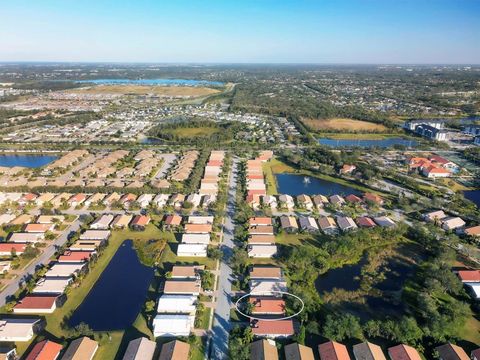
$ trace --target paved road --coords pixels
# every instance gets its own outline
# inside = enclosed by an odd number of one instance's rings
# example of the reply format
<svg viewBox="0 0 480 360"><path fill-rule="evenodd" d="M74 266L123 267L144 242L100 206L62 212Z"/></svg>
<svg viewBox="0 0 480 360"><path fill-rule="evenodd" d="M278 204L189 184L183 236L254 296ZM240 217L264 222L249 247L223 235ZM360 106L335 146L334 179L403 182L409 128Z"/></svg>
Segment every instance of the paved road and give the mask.
<svg viewBox="0 0 480 360"><path fill-rule="evenodd" d="M54 254L57 248L63 245L68 239L68 235L73 231L77 231L80 227L80 221L76 220L51 244L45 248L43 253L28 266L22 273L18 275L16 279L5 288L0 294L0 306L2 306L8 301L9 297L15 294L18 289L20 284L26 280L35 273L36 268L41 265L48 264L51 258Z"/></svg>
<svg viewBox="0 0 480 360"><path fill-rule="evenodd" d="M217 304L213 318L212 336L211 353L209 358L216 360L225 359L228 357L228 338L231 327L230 321L231 297L231 293L232 271L228 264L229 258L231 257L234 246L234 227L233 218L235 211L236 181L237 177L237 161L235 158L232 165L232 171L229 184L227 208L224 226L224 233L223 240L221 247L224 253L224 256L220 264L219 273L219 280Z"/></svg>
<svg viewBox="0 0 480 360"><path fill-rule="evenodd" d="M166 175L173 163L177 158L177 154L159 154L161 155L157 155L163 159L163 163L158 171L153 178L158 179L163 179Z"/></svg>

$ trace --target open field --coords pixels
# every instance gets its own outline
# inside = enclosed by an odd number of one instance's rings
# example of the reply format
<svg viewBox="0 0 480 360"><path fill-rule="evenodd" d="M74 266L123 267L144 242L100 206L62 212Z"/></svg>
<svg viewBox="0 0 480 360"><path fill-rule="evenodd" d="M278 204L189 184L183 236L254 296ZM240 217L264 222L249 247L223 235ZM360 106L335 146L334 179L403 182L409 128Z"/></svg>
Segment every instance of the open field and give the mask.
<svg viewBox="0 0 480 360"><path fill-rule="evenodd" d="M346 131L365 131L369 132L374 131L381 132L387 130L387 129L384 125L358 120L346 118L317 119L309 118L302 118L302 122L313 131L331 130Z"/></svg>
<svg viewBox="0 0 480 360"><path fill-rule="evenodd" d="M381 140L391 138L399 138L397 137L405 138L409 138L414 139L410 136L407 136L402 133L352 133L340 132L336 133L324 132L326 133L320 132L321 133L316 133L316 137L321 138L333 139L340 140Z"/></svg>
<svg viewBox="0 0 480 360"><path fill-rule="evenodd" d="M151 94L161 96L176 96L180 97L187 96L197 97L211 95L220 93L220 90L206 87L176 86L156 86L134 85L99 85L97 86L87 87L83 88L68 90L67 93L84 94L125 94L123 95L132 94L136 95Z"/></svg>

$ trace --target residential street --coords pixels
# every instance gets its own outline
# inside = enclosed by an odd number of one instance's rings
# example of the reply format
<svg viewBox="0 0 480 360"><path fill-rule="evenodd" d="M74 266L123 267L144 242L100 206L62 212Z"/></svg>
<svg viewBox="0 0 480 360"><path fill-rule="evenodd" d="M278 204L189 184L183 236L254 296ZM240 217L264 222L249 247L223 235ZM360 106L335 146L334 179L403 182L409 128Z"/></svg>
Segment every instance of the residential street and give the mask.
<svg viewBox="0 0 480 360"><path fill-rule="evenodd" d="M55 241L45 248L43 253L24 269L23 273L16 277L0 294L0 306L2 306L7 302L9 297L13 295L18 289L20 283L27 279L34 274L36 269L39 265L43 265L48 263L55 252L57 247L61 246L68 240L68 236L73 230L73 232L77 231L80 227L80 222L78 219L72 223Z"/></svg>
<svg viewBox="0 0 480 360"><path fill-rule="evenodd" d="M229 184L227 208L224 226L224 232L223 241L221 245L224 255L220 265L217 305L214 315L211 337L212 341L211 346L210 359L226 359L228 356L228 338L231 327L230 321L231 297L231 291L232 271L228 264L230 258L234 247L234 226L233 219L235 211L235 205L237 173L237 160L233 159L232 170Z"/></svg>

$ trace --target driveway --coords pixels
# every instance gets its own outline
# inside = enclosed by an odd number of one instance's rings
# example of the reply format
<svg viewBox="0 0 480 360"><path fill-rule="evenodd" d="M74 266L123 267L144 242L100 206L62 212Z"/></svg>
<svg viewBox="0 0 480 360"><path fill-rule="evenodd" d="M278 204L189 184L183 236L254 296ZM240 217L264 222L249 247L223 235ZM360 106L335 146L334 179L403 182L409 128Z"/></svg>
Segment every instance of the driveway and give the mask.
<svg viewBox="0 0 480 360"><path fill-rule="evenodd" d="M232 271L228 264L230 258L234 247L234 226L233 219L235 211L235 205L237 170L238 159L234 159L232 166L232 170L230 178L228 194L227 208L223 231L224 235L221 245L224 255L220 263L219 274L219 281L217 303L213 318L211 353L209 358L217 360L228 358L228 339L231 328L230 319L230 310L232 305L231 296L231 291Z"/></svg>

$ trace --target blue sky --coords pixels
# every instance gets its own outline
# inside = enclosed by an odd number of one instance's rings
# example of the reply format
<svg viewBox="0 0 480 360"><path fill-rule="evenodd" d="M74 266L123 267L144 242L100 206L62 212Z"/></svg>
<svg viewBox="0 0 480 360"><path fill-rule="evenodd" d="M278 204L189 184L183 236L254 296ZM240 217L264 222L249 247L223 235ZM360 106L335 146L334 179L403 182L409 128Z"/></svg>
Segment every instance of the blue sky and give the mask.
<svg viewBox="0 0 480 360"><path fill-rule="evenodd" d="M296 63L480 63L480 0L210 0L11 0L0 2L0 61L104 61L133 62L221 62Z"/></svg>

